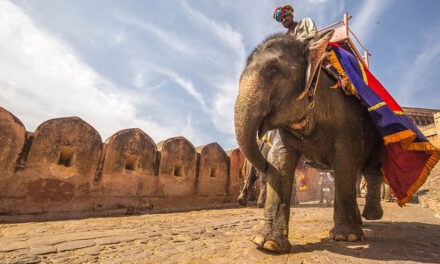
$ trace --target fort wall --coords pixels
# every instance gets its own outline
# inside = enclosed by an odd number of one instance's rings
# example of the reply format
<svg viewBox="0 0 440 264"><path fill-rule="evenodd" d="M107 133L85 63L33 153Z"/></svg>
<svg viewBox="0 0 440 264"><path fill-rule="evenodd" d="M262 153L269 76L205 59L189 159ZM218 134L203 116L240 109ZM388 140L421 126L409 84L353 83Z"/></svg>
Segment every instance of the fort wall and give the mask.
<svg viewBox="0 0 440 264"><path fill-rule="evenodd" d="M91 214L101 211L119 210L121 212L134 212L153 209L157 210L217 207L233 201L237 196L243 182L238 173L244 158L239 149L235 149L225 152L216 142L195 148L185 137L176 137L165 140L157 144L143 131L137 128L127 129L117 132L103 142L98 132L88 123L77 117L68 117L49 120L43 123L33 132L27 132L21 121L6 109L0 107L0 215L6 216L29 215L41 215L54 213L73 212Z"/></svg>

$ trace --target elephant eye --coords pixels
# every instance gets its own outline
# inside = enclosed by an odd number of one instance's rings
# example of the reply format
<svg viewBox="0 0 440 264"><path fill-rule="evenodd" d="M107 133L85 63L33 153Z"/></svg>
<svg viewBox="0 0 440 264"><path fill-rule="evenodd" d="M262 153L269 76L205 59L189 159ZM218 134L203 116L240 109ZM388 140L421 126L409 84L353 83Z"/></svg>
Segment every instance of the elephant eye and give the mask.
<svg viewBox="0 0 440 264"><path fill-rule="evenodd" d="M265 71L268 76L272 76L279 72L279 68L275 65L269 65L266 69L266 71Z"/></svg>

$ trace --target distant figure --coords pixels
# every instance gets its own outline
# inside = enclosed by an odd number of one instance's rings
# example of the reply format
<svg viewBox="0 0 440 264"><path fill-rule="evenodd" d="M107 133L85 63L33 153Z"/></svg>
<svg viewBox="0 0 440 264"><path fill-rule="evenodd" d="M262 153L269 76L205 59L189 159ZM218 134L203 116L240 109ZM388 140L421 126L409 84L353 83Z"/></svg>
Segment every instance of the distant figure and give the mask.
<svg viewBox="0 0 440 264"><path fill-rule="evenodd" d="M326 206L330 206L333 205L334 201L334 176L329 172L320 172L320 204L324 204L324 202Z"/></svg>

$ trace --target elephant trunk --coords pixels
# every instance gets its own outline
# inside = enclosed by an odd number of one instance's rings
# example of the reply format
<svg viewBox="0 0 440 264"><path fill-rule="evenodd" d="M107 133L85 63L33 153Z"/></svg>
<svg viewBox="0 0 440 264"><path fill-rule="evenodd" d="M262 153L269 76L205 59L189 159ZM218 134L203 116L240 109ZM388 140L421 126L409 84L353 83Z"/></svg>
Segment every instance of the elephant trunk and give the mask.
<svg viewBox="0 0 440 264"><path fill-rule="evenodd" d="M240 82L239 93L236 100L234 116L235 130L236 138L240 149L247 159L260 171L266 171L267 160L262 155L257 143L257 133L264 119L267 107L266 96L263 96L261 89L262 82L260 78L253 76L248 77L243 77Z"/></svg>

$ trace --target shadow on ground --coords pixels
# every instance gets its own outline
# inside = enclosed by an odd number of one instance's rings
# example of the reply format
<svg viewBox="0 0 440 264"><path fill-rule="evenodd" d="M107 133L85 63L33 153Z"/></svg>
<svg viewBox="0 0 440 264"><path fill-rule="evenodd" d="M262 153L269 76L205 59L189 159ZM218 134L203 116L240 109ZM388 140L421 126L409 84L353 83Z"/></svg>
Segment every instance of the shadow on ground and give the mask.
<svg viewBox="0 0 440 264"><path fill-rule="evenodd" d="M380 260L387 261L393 260L396 261L413 261L421 263L440 263L440 225L412 222L390 222L383 221L379 222L366 222L362 227L366 236L366 241L362 241L351 243L349 242L335 241L326 238L316 243L312 243L293 245L291 254L295 254L303 252L326 251L362 259Z"/></svg>

